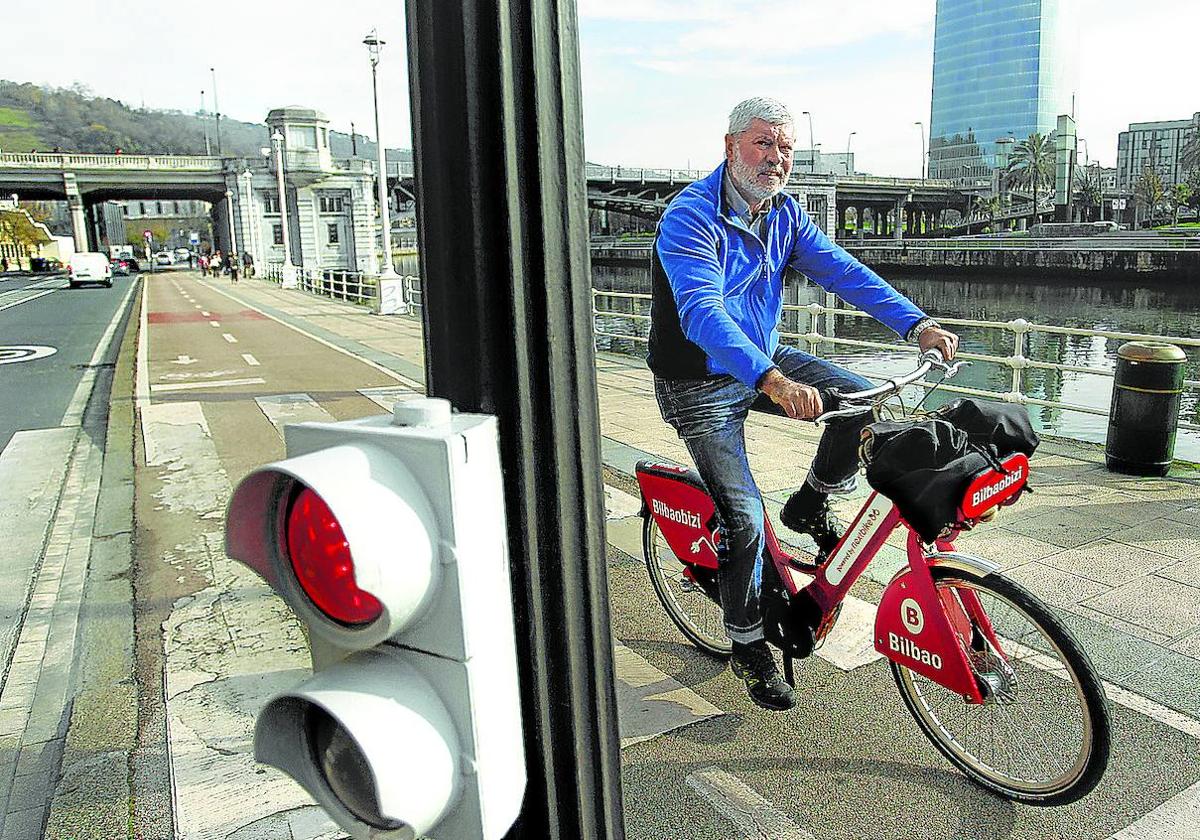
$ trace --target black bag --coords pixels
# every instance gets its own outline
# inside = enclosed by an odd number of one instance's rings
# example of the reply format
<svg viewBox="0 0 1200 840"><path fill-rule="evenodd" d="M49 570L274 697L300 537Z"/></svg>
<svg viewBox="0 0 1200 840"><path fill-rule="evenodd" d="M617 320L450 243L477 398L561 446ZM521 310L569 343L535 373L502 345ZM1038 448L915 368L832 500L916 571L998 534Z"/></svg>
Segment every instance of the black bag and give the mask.
<svg viewBox="0 0 1200 840"><path fill-rule="evenodd" d="M863 458L866 463L866 476L870 486L894 502L902 515L925 542L933 542L945 527L955 521L962 497L972 478L989 467L999 468L1001 459L1015 452L1031 455L1039 441L1023 409L962 399L951 403L922 420L897 422L883 421L872 424L864 430Z"/></svg>

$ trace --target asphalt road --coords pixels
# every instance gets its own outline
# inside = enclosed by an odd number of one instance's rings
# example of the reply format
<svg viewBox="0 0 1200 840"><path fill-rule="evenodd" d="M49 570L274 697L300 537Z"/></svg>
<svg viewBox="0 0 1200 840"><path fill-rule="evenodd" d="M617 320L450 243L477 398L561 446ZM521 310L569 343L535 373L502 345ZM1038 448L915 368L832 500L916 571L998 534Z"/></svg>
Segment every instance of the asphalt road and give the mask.
<svg viewBox="0 0 1200 840"><path fill-rule="evenodd" d="M76 426L82 405L71 404L86 373L95 366L112 366L117 346L102 358L95 358L97 347L119 313L128 311L127 303L138 281L137 277L117 277L111 290L95 284L69 290L65 275L41 276L12 276L0 274L0 452L17 431L51 428L70 423L74 413ZM122 324L115 325L117 338L123 334Z"/></svg>

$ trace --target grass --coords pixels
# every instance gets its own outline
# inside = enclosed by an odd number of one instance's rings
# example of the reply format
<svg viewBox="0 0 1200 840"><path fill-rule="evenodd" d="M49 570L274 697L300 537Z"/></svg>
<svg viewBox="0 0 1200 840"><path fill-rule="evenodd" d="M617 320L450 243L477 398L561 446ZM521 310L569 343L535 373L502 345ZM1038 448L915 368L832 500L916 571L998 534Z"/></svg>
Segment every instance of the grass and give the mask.
<svg viewBox="0 0 1200 840"><path fill-rule="evenodd" d="M0 106L0 150L14 152L27 152L31 149L43 150L44 145L34 129L34 123L25 111Z"/></svg>

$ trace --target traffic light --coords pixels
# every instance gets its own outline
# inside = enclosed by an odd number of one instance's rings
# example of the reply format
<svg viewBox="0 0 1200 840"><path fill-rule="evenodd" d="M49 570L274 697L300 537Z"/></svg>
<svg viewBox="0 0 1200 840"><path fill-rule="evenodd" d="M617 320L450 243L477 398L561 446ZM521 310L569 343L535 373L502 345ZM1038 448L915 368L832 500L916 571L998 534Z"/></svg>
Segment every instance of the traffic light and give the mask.
<svg viewBox="0 0 1200 840"><path fill-rule="evenodd" d="M432 837L438 840L489 840L502 837L518 816L526 782L502 484L495 417L452 413L446 400L421 398L395 404L394 414L336 423L304 423L285 427L286 459L255 470L238 485L228 506L226 552L260 573L310 629L315 674L301 684L272 698L257 718L255 758L289 773L354 838Z"/></svg>

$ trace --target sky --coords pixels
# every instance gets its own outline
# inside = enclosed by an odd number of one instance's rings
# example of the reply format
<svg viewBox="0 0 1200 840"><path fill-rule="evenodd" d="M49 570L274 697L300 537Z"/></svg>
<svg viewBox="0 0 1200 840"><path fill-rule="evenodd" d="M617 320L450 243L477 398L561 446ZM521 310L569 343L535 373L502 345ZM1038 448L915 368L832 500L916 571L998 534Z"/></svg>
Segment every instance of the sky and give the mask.
<svg viewBox="0 0 1200 840"><path fill-rule="evenodd" d="M586 152L589 162L634 166L711 168L720 161L728 112L739 100L754 95L774 96L787 104L798 119L796 148L808 148L810 111L813 139L825 153L854 151L857 170L891 176L920 175L922 143L918 120L929 126L935 0L795 0L767 3L738 0L578 0ZM157 0L123 0L119 5L99 0L6 0L0 78L64 87L77 84L131 105L196 112L203 91L210 111L215 87L222 113L254 123L280 105L302 105L326 112L334 129L374 134L370 69L362 39L374 26L387 42L380 68L381 133L388 147L410 147L404 11L401 0L340 0L335 5L297 0L283 6L239 0L212 0L178 13ZM1114 165L1118 133L1131 122L1190 118L1200 107L1197 61L1191 47L1200 19L1200 0L1084 0L1076 117L1089 159Z"/></svg>

